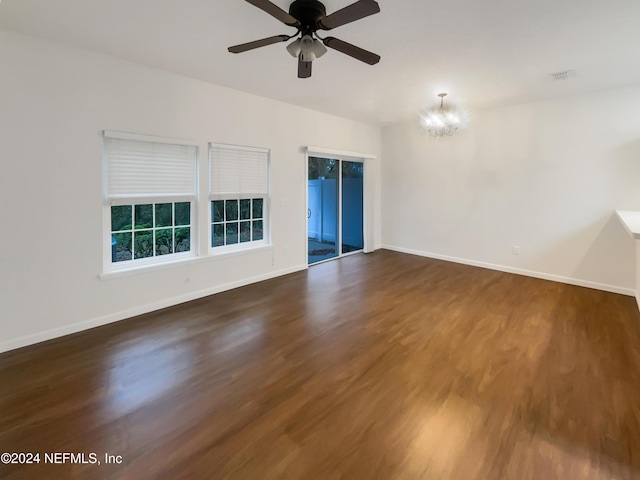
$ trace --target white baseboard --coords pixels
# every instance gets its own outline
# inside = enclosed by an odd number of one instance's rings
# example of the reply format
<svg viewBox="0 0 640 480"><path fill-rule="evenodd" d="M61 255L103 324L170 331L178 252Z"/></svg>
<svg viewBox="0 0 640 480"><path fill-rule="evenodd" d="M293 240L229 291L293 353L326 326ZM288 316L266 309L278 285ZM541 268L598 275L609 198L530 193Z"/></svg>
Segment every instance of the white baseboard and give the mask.
<svg viewBox="0 0 640 480"><path fill-rule="evenodd" d="M236 288L307 269L308 265L304 264L294 267L252 277L175 297L148 304L96 318L21 337L0 343L0 353L31 345L56 338L112 323L186 302Z"/></svg>
<svg viewBox="0 0 640 480"><path fill-rule="evenodd" d="M503 272L516 274L578 286L631 296L636 296L640 308L640 299L636 294L635 290L627 288L579 279L523 269L505 266L461 258L421 251L388 245L382 245L383 250L384 249L452 262L494 270Z"/></svg>

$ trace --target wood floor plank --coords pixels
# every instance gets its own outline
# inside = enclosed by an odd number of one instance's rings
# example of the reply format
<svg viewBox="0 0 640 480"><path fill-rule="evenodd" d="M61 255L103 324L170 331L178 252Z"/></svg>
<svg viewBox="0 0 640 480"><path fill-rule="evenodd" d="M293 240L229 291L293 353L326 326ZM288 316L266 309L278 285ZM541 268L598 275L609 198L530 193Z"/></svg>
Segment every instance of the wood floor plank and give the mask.
<svg viewBox="0 0 640 480"><path fill-rule="evenodd" d="M0 464L0 479L195 479L544 479L640 479L640 314L632 297L387 251L380 251L321 264L300 272L0 355L0 452L40 452L40 464ZM44 463L44 452L96 453L102 464ZM104 464L104 453L122 456L122 463Z"/></svg>

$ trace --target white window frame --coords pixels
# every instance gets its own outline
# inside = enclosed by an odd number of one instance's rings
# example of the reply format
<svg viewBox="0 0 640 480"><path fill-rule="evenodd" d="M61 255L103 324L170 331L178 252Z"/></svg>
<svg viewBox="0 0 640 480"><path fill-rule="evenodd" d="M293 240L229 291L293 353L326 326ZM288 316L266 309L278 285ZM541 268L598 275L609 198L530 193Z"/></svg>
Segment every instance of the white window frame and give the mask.
<svg viewBox="0 0 640 480"><path fill-rule="evenodd" d="M270 215L271 209L270 181L271 167L271 154L270 149L257 147L243 146L210 142L208 147L209 173L209 190L207 224L208 251L210 255L215 255L246 251L271 245L271 219ZM267 191L262 193L250 192L224 193L224 194L213 192L212 180L213 176L212 169L212 150L215 148L221 148L239 151L256 152L266 155L267 183ZM247 242L241 242L238 238L238 243L227 245L217 246L213 247L213 206L211 202L221 200L244 200L248 199L252 200L259 198L263 199L263 210L262 214L263 228L263 236L262 240L254 240ZM253 222L253 215L248 221ZM238 219L238 223L243 220ZM226 225L226 221L221 224Z"/></svg>
<svg viewBox="0 0 640 480"><path fill-rule="evenodd" d="M198 256L199 249L198 242L199 235L198 206L198 178L199 146L197 142L187 140L104 130L103 135L103 208L103 272L108 273L142 269L154 266L172 264L186 261ZM109 195L108 186L108 168L107 139L117 139L194 147L194 185L192 194L153 194ZM111 207L121 205L134 205L169 203L173 204L190 201L190 250L186 252L180 252L118 262L112 262L111 227ZM155 222L152 230L156 231ZM153 214L155 220L155 207ZM177 228L174 224L172 228Z"/></svg>

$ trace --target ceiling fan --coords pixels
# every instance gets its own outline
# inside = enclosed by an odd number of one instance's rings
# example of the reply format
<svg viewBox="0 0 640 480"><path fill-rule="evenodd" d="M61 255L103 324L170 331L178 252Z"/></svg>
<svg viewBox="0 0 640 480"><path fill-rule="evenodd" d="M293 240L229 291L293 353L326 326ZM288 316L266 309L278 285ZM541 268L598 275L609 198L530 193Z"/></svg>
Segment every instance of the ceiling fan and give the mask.
<svg viewBox="0 0 640 480"><path fill-rule="evenodd" d="M380 12L379 4L374 0L360 0L327 16L325 7L319 0L296 0L291 3L288 13L268 0L245 0L249 3L261 9L286 25L298 29L294 35L278 35L230 47L227 50L232 53L239 53L299 37L286 47L288 51L293 57L298 57L298 78L310 78L312 71L312 62L315 58L319 58L327 52L325 46L341 52L370 65L374 65L380 61L380 56L333 37L322 38L317 34L317 30L329 30Z"/></svg>

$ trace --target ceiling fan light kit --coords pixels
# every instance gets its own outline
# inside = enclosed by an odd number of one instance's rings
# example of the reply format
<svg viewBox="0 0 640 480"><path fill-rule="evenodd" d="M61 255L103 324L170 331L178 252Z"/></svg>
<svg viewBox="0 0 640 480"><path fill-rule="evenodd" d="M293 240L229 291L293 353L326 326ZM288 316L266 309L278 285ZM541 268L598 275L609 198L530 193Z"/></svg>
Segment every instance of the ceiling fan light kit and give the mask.
<svg viewBox="0 0 640 480"><path fill-rule="evenodd" d="M420 115L420 124L427 134L434 137L450 136L456 133L458 130L466 128L468 124L468 116L465 110L458 106L454 105L444 105L444 98L448 93L439 93L440 104L423 111Z"/></svg>
<svg viewBox="0 0 640 480"><path fill-rule="evenodd" d="M298 29L294 35L278 35L230 47L228 51L232 53L240 53L273 44L297 38L287 46L287 51L294 57L298 57L298 78L307 78L311 77L311 67L313 60L322 57L327 51L327 47L334 49L370 65L374 65L380 61L380 56L333 37L322 38L317 34L317 30L330 30L380 12L379 4L374 0L360 0L327 16L325 7L319 0L296 0L292 2L287 13L269 0L245 0L249 3L261 9L286 25Z"/></svg>
<svg viewBox="0 0 640 480"><path fill-rule="evenodd" d="M327 49L319 40L313 39L311 35L306 35L297 39L286 47L288 51L294 58L300 57L303 62L311 62L317 58L319 58L327 52Z"/></svg>

